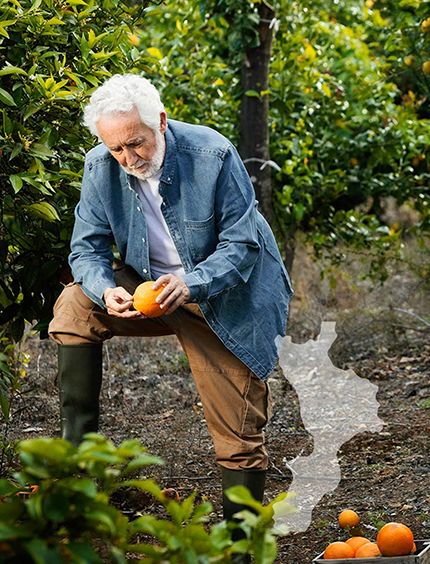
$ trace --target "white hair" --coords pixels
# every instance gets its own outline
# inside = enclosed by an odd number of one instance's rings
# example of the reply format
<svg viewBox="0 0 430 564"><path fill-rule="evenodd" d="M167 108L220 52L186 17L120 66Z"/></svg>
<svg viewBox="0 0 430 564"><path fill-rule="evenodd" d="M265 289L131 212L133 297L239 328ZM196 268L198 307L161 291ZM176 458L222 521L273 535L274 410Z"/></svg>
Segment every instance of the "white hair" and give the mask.
<svg viewBox="0 0 430 564"><path fill-rule="evenodd" d="M143 123L154 131L158 130L160 123L160 113L165 110L157 90L146 78L134 74L116 75L113 76L95 90L84 110L84 125L88 127L92 134L100 138L98 133L97 124L101 117L107 114L121 114L130 112L136 107Z"/></svg>

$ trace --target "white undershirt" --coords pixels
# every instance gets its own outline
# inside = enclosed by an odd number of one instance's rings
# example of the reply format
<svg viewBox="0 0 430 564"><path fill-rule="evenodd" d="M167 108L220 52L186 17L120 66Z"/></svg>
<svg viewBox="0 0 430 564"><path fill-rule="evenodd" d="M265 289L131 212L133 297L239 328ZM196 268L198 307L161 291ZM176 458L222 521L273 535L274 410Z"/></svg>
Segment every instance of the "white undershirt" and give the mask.
<svg viewBox="0 0 430 564"><path fill-rule="evenodd" d="M162 198L159 193L159 181L163 169L160 169L156 174L146 180L138 179L137 185L137 192L142 203L147 225L149 255L149 259L152 277L155 280L163 274L172 273L179 276L186 274L166 222L161 211Z"/></svg>

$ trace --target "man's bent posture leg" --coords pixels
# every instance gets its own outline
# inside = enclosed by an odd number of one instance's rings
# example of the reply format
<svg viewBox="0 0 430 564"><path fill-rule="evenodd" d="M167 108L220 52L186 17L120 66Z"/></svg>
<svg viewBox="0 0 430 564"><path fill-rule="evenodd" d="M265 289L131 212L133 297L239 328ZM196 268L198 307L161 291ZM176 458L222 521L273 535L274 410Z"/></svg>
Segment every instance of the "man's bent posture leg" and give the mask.
<svg viewBox="0 0 430 564"><path fill-rule="evenodd" d="M217 461L222 471L223 508L224 518L231 521L234 514L248 507L231 502L224 493L226 489L236 485L245 485L256 499L262 503L263 498L268 460L263 429L271 415L271 397L268 383L263 382L234 355L230 352L207 324L196 304L186 304L175 312L177 319L177 334L189 359L192 372L202 403L206 421L214 443ZM233 563L246 564L250 559L239 554L233 554ZM239 540L245 537L243 531L237 528L233 533L233 540Z"/></svg>
<svg viewBox="0 0 430 564"><path fill-rule="evenodd" d="M123 319L112 316L95 304L83 293L79 284L72 283L65 287L54 307L54 317L49 327L49 335L58 345L58 376L60 401L61 436L77 445L81 440L84 433L98 430L99 408L99 397L102 378L102 342L116 335L145 336L153 336L173 334L172 330L160 319ZM125 287L132 294L136 286L142 281L134 271L127 266L115 272L116 285Z"/></svg>

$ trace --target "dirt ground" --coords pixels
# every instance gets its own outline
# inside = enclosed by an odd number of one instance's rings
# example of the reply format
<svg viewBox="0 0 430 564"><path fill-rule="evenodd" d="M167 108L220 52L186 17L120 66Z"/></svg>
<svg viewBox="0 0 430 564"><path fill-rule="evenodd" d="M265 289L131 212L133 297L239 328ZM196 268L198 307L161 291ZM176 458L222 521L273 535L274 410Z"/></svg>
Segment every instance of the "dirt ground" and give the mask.
<svg viewBox="0 0 430 564"><path fill-rule="evenodd" d="M344 538L337 524L337 516L343 508L352 508L361 516L366 535L375 540L377 521L400 521L411 527L417 539L430 539L430 339L430 289L410 272L394 271L383 288L359 280L356 272L334 273L337 282L319 278L319 265L302 259L291 277L296 293L292 301L288 333L300 344L318 335L321 321L335 320L338 337L328 354L336 367L354 370L356 374L378 386L379 417L385 422L380 433L361 433L343 445L338 453L342 479L337 488L323 497L314 510L311 524L306 532L278 538L278 556L275 564L305 564L310 562L332 541ZM116 338L104 345L104 379L102 391L100 432L116 442L138 436L151 454L164 458L165 466L151 468L147 475L155 478L161 487L174 487L183 498L197 489L198 499L209 499L214 507L209 526L222 519L220 472L191 373L176 336L143 339ZM273 399L272 418L266 428L267 447L270 458L265 503L288 489L292 477L286 463L299 455L306 456L312 452L312 438L302 424L297 394L278 365L269 380ZM54 343L29 335L23 348L30 356L27 375L29 384L36 386L26 409L12 422L11 439L59 435L59 411L56 384L56 347ZM127 506L127 512L140 511L145 508ZM155 505L149 511L160 511Z"/></svg>

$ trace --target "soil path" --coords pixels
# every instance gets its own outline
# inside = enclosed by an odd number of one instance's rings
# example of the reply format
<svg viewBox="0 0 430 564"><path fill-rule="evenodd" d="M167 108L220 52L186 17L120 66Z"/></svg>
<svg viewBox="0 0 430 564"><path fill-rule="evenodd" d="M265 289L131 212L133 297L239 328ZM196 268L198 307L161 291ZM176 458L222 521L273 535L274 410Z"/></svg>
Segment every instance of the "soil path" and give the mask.
<svg viewBox="0 0 430 564"><path fill-rule="evenodd" d="M358 435L344 445L338 453L343 478L336 490L323 498L313 512L312 524L306 532L278 538L279 554L275 564L307 564L332 541L342 539L342 534L337 525L337 517L341 509L352 508L359 513L365 525L365 534L375 539L377 521L401 521L411 527L417 538L430 538L430 380L430 344L422 343L397 352L393 351L343 364L378 385L379 416L386 423L380 434L365 433ZM104 379L102 393L101 433L112 438L117 443L131 437L139 437L150 453L164 458L165 466L151 468L148 473L163 487L174 487L183 498L197 489L199 499L210 500L214 507L209 526L222 518L220 499L220 470L215 462L213 448L195 386L186 361L176 337L140 339L116 338L104 345ZM292 477L285 464L296 456L311 454L312 442L301 421L297 396L278 367L269 380L273 398L273 416L265 431L270 460L265 503L288 489ZM54 343L33 337L27 340L25 348L30 355L27 376L30 384L36 386L26 410L14 420L12 431L13 439L58 435L58 401L55 383L56 349ZM131 514L143 509L130 503L122 508ZM154 506L148 510L159 514L162 508Z"/></svg>

